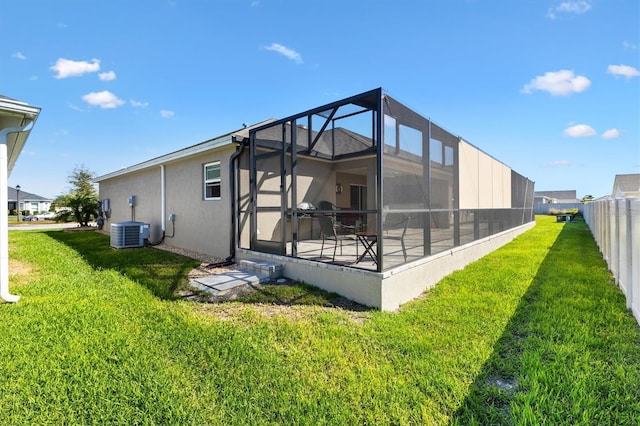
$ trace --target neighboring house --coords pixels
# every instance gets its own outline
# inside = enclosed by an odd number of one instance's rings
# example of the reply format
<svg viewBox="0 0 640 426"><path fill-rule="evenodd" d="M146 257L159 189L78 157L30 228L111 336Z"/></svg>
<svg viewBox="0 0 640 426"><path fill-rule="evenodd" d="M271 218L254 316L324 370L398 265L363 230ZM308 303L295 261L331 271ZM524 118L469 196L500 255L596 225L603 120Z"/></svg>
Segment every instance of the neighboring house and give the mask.
<svg viewBox="0 0 640 426"><path fill-rule="evenodd" d="M576 190L556 190L554 191L535 191L534 197L537 202L538 199L542 203L576 203L582 200L577 199Z"/></svg>
<svg viewBox="0 0 640 426"><path fill-rule="evenodd" d="M576 210L583 211L583 205L581 200L577 199L576 190L557 190L553 191L536 191L534 195L534 214L554 214L563 213L569 210Z"/></svg>
<svg viewBox="0 0 640 426"><path fill-rule="evenodd" d="M19 201L21 212L28 212L28 214L35 214L36 212L40 213L49 211L51 206L52 200L38 195L27 192L21 189L18 194L17 188L8 187L8 209L12 212L16 211L17 208L16 203ZM19 200L18 199L19 194Z"/></svg>
<svg viewBox="0 0 640 426"><path fill-rule="evenodd" d="M612 198L628 198L635 197L640 198L640 174L621 174L615 176L612 193Z"/></svg>
<svg viewBox="0 0 640 426"><path fill-rule="evenodd" d="M367 305L390 311L423 292L447 274L483 256L533 226L534 183L476 147L376 89L279 120L269 120L96 178L107 230L129 220L150 223L150 240L223 258L266 260L283 264L285 276L335 292Z"/></svg>
<svg viewBox="0 0 640 426"><path fill-rule="evenodd" d="M26 103L0 95L0 205L8 206L8 199L7 186L8 178L21 152L40 113L40 108L31 106ZM8 209L0 209L0 297L6 301L17 302L19 297L9 293L8 282Z"/></svg>

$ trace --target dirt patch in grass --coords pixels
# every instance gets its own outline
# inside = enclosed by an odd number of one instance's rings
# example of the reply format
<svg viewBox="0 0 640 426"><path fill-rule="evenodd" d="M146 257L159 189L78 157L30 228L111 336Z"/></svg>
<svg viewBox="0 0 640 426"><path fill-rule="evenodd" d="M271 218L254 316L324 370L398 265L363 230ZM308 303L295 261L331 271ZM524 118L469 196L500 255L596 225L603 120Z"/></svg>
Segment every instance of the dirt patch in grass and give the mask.
<svg viewBox="0 0 640 426"><path fill-rule="evenodd" d="M178 291L177 295L183 300L194 302L197 311L209 315L213 315L220 320L232 320L244 318L248 315L266 318L282 316L290 320L301 320L321 312L333 313L340 312L353 322L361 324L372 315L372 309L335 294L325 292L319 289L308 292L304 288L300 289L302 285L287 279L280 283L270 282L261 284L245 285L228 290L218 295L188 287Z"/></svg>
<svg viewBox="0 0 640 426"><path fill-rule="evenodd" d="M244 317L249 310L258 316L267 318L279 316L284 316L292 320L301 319L319 311L335 312L341 311L354 322L361 323L371 316L373 309L333 293L328 293L317 288L287 279L251 285L240 286L226 291L221 294L207 292L187 286L176 290L176 296L185 301L194 302L198 311L206 314L213 315L222 320L231 320ZM201 261L200 265L192 269L187 276L189 281L212 274L219 274L239 269L236 264L225 264L223 259L208 255L166 245L161 243L156 248Z"/></svg>
<svg viewBox="0 0 640 426"><path fill-rule="evenodd" d="M255 304L250 304L239 302L234 302L230 303L198 303L195 310L206 315L211 315L223 321L234 321L238 320L243 321L250 317L265 318L285 318L290 321L303 321L322 313L336 314L340 314L349 322L361 325L365 323L373 314L373 310L354 311L337 307L329 307L309 305L295 305L291 306L259 303Z"/></svg>
<svg viewBox="0 0 640 426"><path fill-rule="evenodd" d="M33 270L32 266L26 263L10 258L9 261L9 276L12 277L25 275L29 275Z"/></svg>

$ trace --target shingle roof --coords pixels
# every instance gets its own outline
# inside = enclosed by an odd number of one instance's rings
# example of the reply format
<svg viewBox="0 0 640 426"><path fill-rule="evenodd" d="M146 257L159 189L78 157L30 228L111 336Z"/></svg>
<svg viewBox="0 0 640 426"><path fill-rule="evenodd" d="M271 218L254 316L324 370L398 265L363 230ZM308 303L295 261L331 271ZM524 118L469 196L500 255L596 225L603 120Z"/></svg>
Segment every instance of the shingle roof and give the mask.
<svg viewBox="0 0 640 426"><path fill-rule="evenodd" d="M570 200L575 201L577 198L576 190L556 190L554 191L535 191L534 196L539 197L543 197L543 196L559 200Z"/></svg>
<svg viewBox="0 0 640 426"><path fill-rule="evenodd" d="M301 125L297 125L296 132L298 152L301 154L328 159L334 159L338 157L374 150L373 142L370 138L340 127L330 130L325 130L318 139L318 131L311 131L311 140L312 148L308 150L309 132L306 126ZM256 138L258 145L277 149L282 146L282 130L281 125L275 125L256 132ZM287 138L290 133L290 129L287 129ZM290 127L289 122L286 127ZM317 142L313 146L313 141Z"/></svg>
<svg viewBox="0 0 640 426"><path fill-rule="evenodd" d="M640 174L621 174L615 176L614 184L612 193L615 194L616 188L622 192L640 192Z"/></svg>
<svg viewBox="0 0 640 426"><path fill-rule="evenodd" d="M27 201L52 201L51 199L27 192L20 189L20 200ZM17 200L17 192L16 188L8 187L8 200L11 201Z"/></svg>

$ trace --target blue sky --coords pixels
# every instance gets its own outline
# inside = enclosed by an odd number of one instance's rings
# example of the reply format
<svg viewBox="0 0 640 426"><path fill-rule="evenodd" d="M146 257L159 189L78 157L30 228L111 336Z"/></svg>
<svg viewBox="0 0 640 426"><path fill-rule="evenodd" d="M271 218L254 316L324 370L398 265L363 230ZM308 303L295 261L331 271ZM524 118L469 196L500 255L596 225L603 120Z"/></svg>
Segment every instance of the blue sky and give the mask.
<svg viewBox="0 0 640 426"><path fill-rule="evenodd" d="M50 198L68 191L67 175L77 166L84 166L99 176L269 118L280 118L381 86L388 94L536 182L536 190L577 190L577 196L610 194L615 174L640 173L640 2L636 0L517 0L347 1L223 0L51 1L22 0L3 3L0 18L0 93L43 108L39 120L9 179L9 185Z"/></svg>

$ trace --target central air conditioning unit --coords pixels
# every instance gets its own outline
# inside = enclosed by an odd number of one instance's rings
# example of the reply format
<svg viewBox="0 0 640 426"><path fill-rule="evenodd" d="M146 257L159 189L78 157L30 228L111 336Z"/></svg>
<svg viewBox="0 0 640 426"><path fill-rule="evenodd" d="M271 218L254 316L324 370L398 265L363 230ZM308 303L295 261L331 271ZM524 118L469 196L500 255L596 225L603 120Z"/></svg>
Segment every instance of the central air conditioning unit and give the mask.
<svg viewBox="0 0 640 426"><path fill-rule="evenodd" d="M111 225L110 236L110 246L116 248L127 248L144 247L146 242L150 237L150 225L142 222L129 221L125 222L114 223Z"/></svg>

